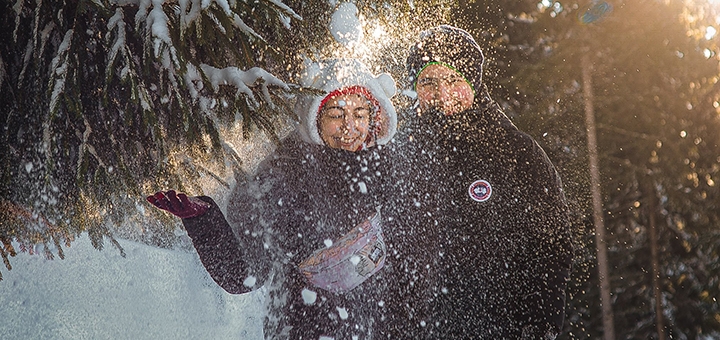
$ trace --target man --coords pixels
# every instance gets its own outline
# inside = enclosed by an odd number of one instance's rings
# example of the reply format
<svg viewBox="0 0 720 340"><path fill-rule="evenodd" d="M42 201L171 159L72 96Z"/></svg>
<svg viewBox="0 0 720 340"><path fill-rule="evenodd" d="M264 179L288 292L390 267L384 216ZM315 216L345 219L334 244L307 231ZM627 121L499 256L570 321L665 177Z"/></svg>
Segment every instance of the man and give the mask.
<svg viewBox="0 0 720 340"><path fill-rule="evenodd" d="M403 234L422 250L414 258L421 263L412 265L418 276L406 285L416 288L417 303L408 303L410 325L420 324L416 331L425 334L420 338L552 339L561 331L564 315L565 290L571 267L572 257L567 206L558 174L542 149L531 137L517 129L491 99L482 81L483 54L474 39L466 31L444 25L423 32L418 42L411 47L407 62L408 72L417 95L417 102L399 141L406 151L400 161L406 161L403 185L407 196L401 216L405 216L407 223L397 223Z"/></svg>

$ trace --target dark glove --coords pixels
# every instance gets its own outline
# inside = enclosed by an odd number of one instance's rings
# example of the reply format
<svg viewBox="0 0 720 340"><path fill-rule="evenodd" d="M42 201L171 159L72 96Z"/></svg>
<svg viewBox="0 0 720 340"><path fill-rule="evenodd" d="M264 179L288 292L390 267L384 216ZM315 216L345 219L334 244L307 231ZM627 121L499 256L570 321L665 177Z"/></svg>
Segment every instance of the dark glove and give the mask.
<svg viewBox="0 0 720 340"><path fill-rule="evenodd" d="M190 218L202 215L209 209L210 205L196 197L189 197L183 193L177 193L173 190L168 190L167 192L159 191L153 195L146 198L149 202L158 208L169 212L181 218Z"/></svg>

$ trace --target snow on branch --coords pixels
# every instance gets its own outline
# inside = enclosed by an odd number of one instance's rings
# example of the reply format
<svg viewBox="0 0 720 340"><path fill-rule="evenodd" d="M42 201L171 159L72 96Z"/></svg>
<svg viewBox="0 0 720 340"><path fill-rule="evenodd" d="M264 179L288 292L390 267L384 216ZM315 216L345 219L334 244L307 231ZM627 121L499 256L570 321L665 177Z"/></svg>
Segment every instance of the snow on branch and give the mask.
<svg viewBox="0 0 720 340"><path fill-rule="evenodd" d="M112 45L109 52L107 60L108 60L107 65L106 74L111 73L111 69L114 63L114 61L120 49L126 47L126 31L124 18L124 14L121 8L117 8L114 15L109 19L107 25L108 31L112 31L113 29L117 29L117 32L115 36L115 40ZM123 49L123 54L126 54L126 50Z"/></svg>
<svg viewBox="0 0 720 340"><path fill-rule="evenodd" d="M299 21L303 21L302 17L289 7L278 0L269 0L270 4L271 3L277 7L286 15L288 15L295 19Z"/></svg>
<svg viewBox="0 0 720 340"><path fill-rule="evenodd" d="M196 66L188 62L186 69L187 70L183 76L184 78L185 84L189 91L192 98L196 99L200 96L200 92L204 87L201 76Z"/></svg>
<svg viewBox="0 0 720 340"><path fill-rule="evenodd" d="M20 15L22 11L23 5L23 0L19 0L12 6L13 10L15 13L15 17L16 21L15 23L15 27L13 31L13 42L17 42L17 34L20 23Z"/></svg>
<svg viewBox="0 0 720 340"><path fill-rule="evenodd" d="M74 30L70 29L66 33L59 47L56 55L51 62L50 73L50 81L53 89L50 100L50 112L54 112L56 109L59 96L64 90L68 66L68 51L70 47ZM53 80L56 83L52 84Z"/></svg>
<svg viewBox="0 0 720 340"><path fill-rule="evenodd" d="M271 94L274 87L289 92L288 85L263 69L257 67L244 71L235 66L221 69L210 66L206 60L193 61L187 60L187 54L178 54L176 47L185 46L180 42L175 40L184 36L183 31L190 28L193 23L201 18L211 20L221 35L228 35L232 29L238 30L250 39L266 42L265 39L243 21L245 13L237 0L111 0L117 5L122 6L119 2L139 8L133 18L138 32L145 32L145 45L146 55L159 61L157 65L163 72L167 72L170 91L177 90L177 81L183 82L193 100L200 100L201 106L212 110L215 102L212 98L205 98L202 93L204 87L202 73L206 76L215 91L219 91L220 85L230 85L237 89L236 96L244 95L246 103L253 109L257 109L261 103L267 103L270 108L275 108ZM116 6L115 12L107 22L108 31L115 33L107 35L109 45L106 70L108 77L116 66L114 62L118 57L124 57L126 64L119 77L123 78L132 73L129 48L124 10ZM286 21L292 19L303 20L293 10L278 0L262 0L262 4ZM152 106L152 97L147 91L141 80L137 80L131 95L133 100L138 100L143 110L150 110ZM176 26L170 26L174 22L180 23ZM178 28L181 34L174 34ZM173 6L168 6L168 2L172 2Z"/></svg>
<svg viewBox="0 0 720 340"><path fill-rule="evenodd" d="M191 0L179 0L181 29L183 31L199 16L201 8L197 1ZM190 7L188 12L188 6Z"/></svg>
<svg viewBox="0 0 720 340"><path fill-rule="evenodd" d="M78 157L77 164L77 176L79 177L82 172L81 170L85 155L86 151L90 153L98 162L100 166L107 169L107 167L98 154L95 149L93 145L88 142L90 135L93 131L91 125L83 113L82 117L85 125L85 130L82 132L76 129L76 134L81 136L82 141L79 147Z"/></svg>
<svg viewBox="0 0 720 340"><path fill-rule="evenodd" d="M154 38L153 44L155 57L160 56L160 48L163 43L171 47L172 42L167 24L169 19L163 10L162 5L162 0L153 0L153 7L146 19L146 24Z"/></svg>
<svg viewBox="0 0 720 340"><path fill-rule="evenodd" d="M223 0L203 0L203 4L202 8L205 9L209 7L212 2L216 3L221 8L222 8L225 13L229 16L231 12L230 6L227 1Z"/></svg>
<svg viewBox="0 0 720 340"><path fill-rule="evenodd" d="M253 29L246 25L242 19L236 14L234 14L233 21L233 25L248 35L248 36L253 37L261 41L265 42L265 39L254 31Z"/></svg>
<svg viewBox="0 0 720 340"><path fill-rule="evenodd" d="M288 85L271 74L262 68L254 67L246 72L246 75L249 75L250 79L254 79L253 83L261 79L260 85L265 101L273 108L275 108L269 93L268 86L277 86L281 88L286 91L290 90Z"/></svg>
<svg viewBox="0 0 720 340"><path fill-rule="evenodd" d="M284 90L289 91L288 85L262 68L254 67L245 72L235 67L228 67L221 69L216 68L206 64L199 65L217 93L220 85L231 85L237 88L236 95L244 94L248 97L250 106L257 108L259 105L250 87L259 85L263 94L264 99L272 108L274 106L268 90L268 86L278 86Z"/></svg>
<svg viewBox="0 0 720 340"><path fill-rule="evenodd" d="M113 16L108 19L107 26L108 32L115 31L114 40L107 54L106 73L108 79L117 66L115 62L119 53L124 61L119 75L121 79L125 79L129 77L133 78L133 87L130 94L130 100L138 102L145 111L152 110L150 97L145 88L143 79L137 79L137 73L133 70L133 66L130 60L132 57L132 53L127 43L127 32L124 12L121 7L117 7ZM147 0L142 0L146 5L140 4L139 12L147 10ZM105 38L109 41L111 38L112 34L107 34ZM140 19L142 21L141 17L136 15L136 20ZM167 68L167 61L163 66Z"/></svg>

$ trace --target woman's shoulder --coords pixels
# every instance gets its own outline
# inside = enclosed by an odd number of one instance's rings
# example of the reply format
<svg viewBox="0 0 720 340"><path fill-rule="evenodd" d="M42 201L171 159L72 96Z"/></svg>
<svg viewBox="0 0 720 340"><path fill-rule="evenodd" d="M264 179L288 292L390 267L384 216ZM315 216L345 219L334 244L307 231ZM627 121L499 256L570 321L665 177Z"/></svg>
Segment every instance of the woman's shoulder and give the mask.
<svg viewBox="0 0 720 340"><path fill-rule="evenodd" d="M316 152L314 145L308 143L302 140L296 131L279 141L274 151L267 155L259 164L254 173L256 175L269 171L276 171L288 168L295 168L300 164L304 163L306 159Z"/></svg>

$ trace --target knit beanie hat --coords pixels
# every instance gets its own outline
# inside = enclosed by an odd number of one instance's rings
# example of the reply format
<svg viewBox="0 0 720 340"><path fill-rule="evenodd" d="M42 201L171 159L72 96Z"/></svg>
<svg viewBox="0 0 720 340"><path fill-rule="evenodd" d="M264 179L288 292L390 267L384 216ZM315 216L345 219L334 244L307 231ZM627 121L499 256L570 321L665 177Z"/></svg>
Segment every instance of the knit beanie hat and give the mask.
<svg viewBox="0 0 720 340"><path fill-rule="evenodd" d="M421 32L419 41L411 47L407 61L407 67L410 81L414 89L419 74L425 67L432 63L437 63L451 68L460 73L471 85L477 96L482 84L482 66L484 59L481 49L473 38L467 31L448 25L442 25Z"/></svg>
<svg viewBox="0 0 720 340"><path fill-rule="evenodd" d="M375 144L385 144L390 141L396 132L397 120L396 111L390 99L396 92L395 80L386 72L374 77L366 66L357 60L351 59L332 59L308 64L300 78L300 85L325 91L325 95L302 95L296 103L295 110L300 121L300 134L306 142L325 145L319 133L317 125L318 115L323 105L330 99L335 96L347 94L360 94L365 96L375 107L371 133L375 134Z"/></svg>

